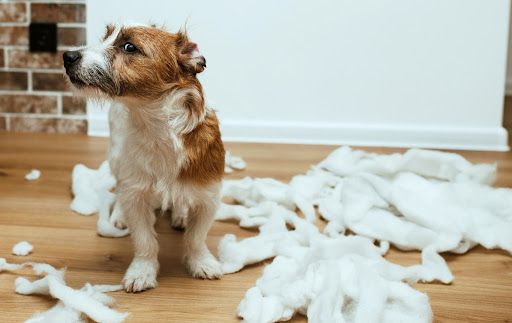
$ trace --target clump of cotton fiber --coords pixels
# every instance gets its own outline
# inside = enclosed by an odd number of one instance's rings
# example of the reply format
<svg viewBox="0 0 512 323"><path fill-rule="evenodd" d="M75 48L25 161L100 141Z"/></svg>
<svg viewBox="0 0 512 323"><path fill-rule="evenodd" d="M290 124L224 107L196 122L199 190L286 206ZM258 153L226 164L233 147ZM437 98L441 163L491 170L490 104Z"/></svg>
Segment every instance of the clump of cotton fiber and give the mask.
<svg viewBox="0 0 512 323"><path fill-rule="evenodd" d="M33 181L39 179L41 175L41 174L40 170L36 169L32 169L30 172L25 175L25 179L29 181Z"/></svg>
<svg viewBox="0 0 512 323"><path fill-rule="evenodd" d="M82 164L78 164L73 168L72 177L72 192L74 197L70 206L73 211L83 215L91 215L98 212L97 231L99 235L107 237L121 237L129 234L128 229L120 229L115 226L116 219L110 213L110 208L115 204L116 196L110 191L116 186L116 180L111 173L108 161L104 161L98 169L91 169Z"/></svg>
<svg viewBox="0 0 512 323"><path fill-rule="evenodd" d="M12 250L12 254L19 256L26 256L32 252L33 251L33 247L29 242L25 241L21 241L13 246Z"/></svg>
<svg viewBox="0 0 512 323"><path fill-rule="evenodd" d="M243 170L245 169L247 165L245 161L240 157L232 154L231 152L227 151L226 150L225 159L225 173L229 174L233 172L233 170Z"/></svg>
<svg viewBox="0 0 512 323"><path fill-rule="evenodd" d="M74 197L70 207L74 211L83 215L91 215L98 212L100 209L105 196L115 185L116 181L110 171L109 165L107 161L104 161L98 169L91 169L81 164L76 165L73 169L72 176L72 192Z"/></svg>
<svg viewBox="0 0 512 323"><path fill-rule="evenodd" d="M7 263L4 258L0 258L0 272L5 271L16 271L26 267L31 267L36 275L41 278L32 281L24 277L18 277L15 281L15 293L22 295L36 295L50 296L57 300L56 304L47 311L36 313L30 318L26 322L34 323L39 322L55 323L59 322L66 323L75 323L88 322L92 321L106 323L119 323L124 321L129 314L116 311L112 308L115 302L114 299L105 293L122 290L122 285L92 285L87 283L80 289L74 289L68 286L65 281L65 269L57 269L48 264L42 263L34 263L30 262L19 264L15 264Z"/></svg>

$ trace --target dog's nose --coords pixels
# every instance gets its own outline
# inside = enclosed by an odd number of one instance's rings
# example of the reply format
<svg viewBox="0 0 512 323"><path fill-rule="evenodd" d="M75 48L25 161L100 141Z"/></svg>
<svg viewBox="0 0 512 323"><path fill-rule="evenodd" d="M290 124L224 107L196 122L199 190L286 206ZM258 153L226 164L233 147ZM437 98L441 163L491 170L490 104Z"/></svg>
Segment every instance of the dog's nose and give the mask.
<svg viewBox="0 0 512 323"><path fill-rule="evenodd" d="M204 56L201 56L199 62L200 65L204 68L206 68L206 60Z"/></svg>
<svg viewBox="0 0 512 323"><path fill-rule="evenodd" d="M64 64L66 67L78 61L81 57L81 55L79 51L67 51L63 53L63 56Z"/></svg>

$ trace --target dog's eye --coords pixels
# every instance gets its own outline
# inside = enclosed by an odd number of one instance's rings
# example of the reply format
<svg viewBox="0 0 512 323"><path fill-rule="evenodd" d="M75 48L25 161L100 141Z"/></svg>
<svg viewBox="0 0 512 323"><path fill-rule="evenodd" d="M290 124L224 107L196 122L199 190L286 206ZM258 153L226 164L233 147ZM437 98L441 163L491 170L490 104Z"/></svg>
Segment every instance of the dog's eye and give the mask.
<svg viewBox="0 0 512 323"><path fill-rule="evenodd" d="M123 50L126 52L131 53L136 51L138 49L131 43L128 42L123 45Z"/></svg>

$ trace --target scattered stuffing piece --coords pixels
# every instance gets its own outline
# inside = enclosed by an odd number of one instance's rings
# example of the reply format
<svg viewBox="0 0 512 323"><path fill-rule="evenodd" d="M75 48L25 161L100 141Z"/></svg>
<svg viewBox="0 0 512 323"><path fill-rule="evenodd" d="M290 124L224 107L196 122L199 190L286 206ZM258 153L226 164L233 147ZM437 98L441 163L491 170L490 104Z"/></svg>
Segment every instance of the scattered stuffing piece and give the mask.
<svg viewBox="0 0 512 323"><path fill-rule="evenodd" d="M272 178L259 178L253 179L248 176L241 180L224 180L221 192L222 196L228 196L232 197L242 204L248 206L256 206L263 202L270 201L278 203L292 210L295 208L295 204L292 200L290 195L289 186Z"/></svg>
<svg viewBox="0 0 512 323"><path fill-rule="evenodd" d="M33 247L29 242L25 241L22 241L13 246L12 250L12 254L19 256L26 256L29 254L33 251Z"/></svg>
<svg viewBox="0 0 512 323"><path fill-rule="evenodd" d="M225 173L229 174L233 172L233 170L243 170L245 169L247 165L245 161L240 157L232 154L228 151L226 151L225 158Z"/></svg>
<svg viewBox="0 0 512 323"><path fill-rule="evenodd" d="M129 230L127 228L123 229L116 227L112 217L110 214L110 210L115 201L115 194L108 191L105 191L103 197L100 202L100 208L98 214L97 231L100 236L107 237L121 237L125 236L129 234Z"/></svg>
<svg viewBox="0 0 512 323"><path fill-rule="evenodd" d="M74 197L70 206L72 210L83 215L91 215L99 211L101 203L104 198L105 192L109 192L116 184L116 180L111 174L108 161L104 161L97 170L91 169L81 164L75 165L72 172L72 192Z"/></svg>
<svg viewBox="0 0 512 323"><path fill-rule="evenodd" d="M107 237L121 237L129 234L128 229L120 229L115 226L113 220L110 216L110 210L115 200L115 194L110 192L116 186L116 181L110 171L109 165L106 161L101 164L98 170L91 169L81 164L75 166L72 173L72 192L74 197L70 207L73 211L83 215L91 215L98 212L97 231L99 235Z"/></svg>
<svg viewBox="0 0 512 323"><path fill-rule="evenodd" d="M5 258L0 258L0 272L5 271L15 271L23 268L27 266L27 264L13 264L7 263Z"/></svg>
<svg viewBox="0 0 512 323"><path fill-rule="evenodd" d="M57 270L53 266L42 263L33 263L13 264L7 263L4 258L0 258L0 271L15 271L25 267L31 266L36 275L43 277L34 281L30 281L23 277L18 277L15 282L15 290L17 294L28 295L36 294L43 295L49 295L59 300L55 306L44 312L34 314L31 318L25 321L30 323L41 322L54 323L52 322L73 323L78 323L87 322L87 317L97 322L114 323L122 322L128 315L128 313L121 313L111 309L115 302L113 298L103 293L122 290L122 285L92 285L88 283L78 291L67 286L64 279L65 273L64 269Z"/></svg>
<svg viewBox="0 0 512 323"><path fill-rule="evenodd" d="M34 169L33 168L30 172L25 175L25 179L29 181L33 181L39 179L41 174L40 170Z"/></svg>

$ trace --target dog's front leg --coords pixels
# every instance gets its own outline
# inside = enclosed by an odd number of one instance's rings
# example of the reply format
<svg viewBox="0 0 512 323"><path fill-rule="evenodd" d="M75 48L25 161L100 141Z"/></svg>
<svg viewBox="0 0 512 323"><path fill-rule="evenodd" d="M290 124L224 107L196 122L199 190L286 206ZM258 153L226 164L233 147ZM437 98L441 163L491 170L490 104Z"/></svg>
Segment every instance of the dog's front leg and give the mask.
<svg viewBox="0 0 512 323"><path fill-rule="evenodd" d="M127 292L139 292L147 289L156 287L157 283L156 279L159 267L158 258L158 242L156 238L156 232L154 228L156 218L149 202L151 193L148 191L134 191L121 187L119 194L119 200L132 237L134 252L134 257L124 277L123 282L124 287Z"/></svg>
<svg viewBox="0 0 512 323"><path fill-rule="evenodd" d="M207 234L213 222L217 204L216 200L210 199L205 199L196 203L190 210L188 217L184 235L185 259L186 264L190 272L194 277L212 279L220 278L222 275L221 265L209 250L206 244Z"/></svg>

